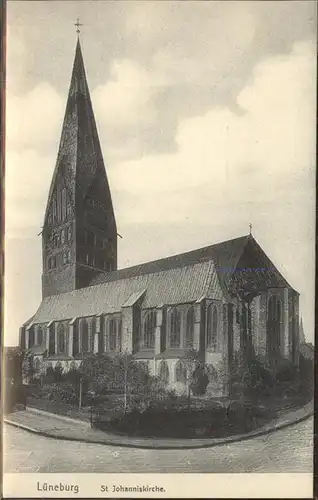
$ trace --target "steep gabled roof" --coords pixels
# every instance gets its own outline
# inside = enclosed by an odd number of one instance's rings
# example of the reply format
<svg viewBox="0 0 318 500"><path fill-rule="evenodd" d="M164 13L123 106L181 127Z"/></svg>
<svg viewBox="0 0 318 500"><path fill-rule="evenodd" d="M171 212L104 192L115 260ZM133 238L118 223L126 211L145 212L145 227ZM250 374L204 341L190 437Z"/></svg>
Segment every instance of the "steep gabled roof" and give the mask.
<svg viewBox="0 0 318 500"><path fill-rule="evenodd" d="M36 323L45 322L52 320L64 319L119 312L125 303L131 305L142 296L142 308L153 308L163 304L169 305L195 302L205 297L218 300L230 293L249 289L251 284L261 290L271 287L291 287L275 267L251 235L249 235L181 254L108 273L103 273L88 287L62 294L46 297L42 302L32 321Z"/></svg>
<svg viewBox="0 0 318 500"><path fill-rule="evenodd" d="M162 304L171 305L183 303L193 303L203 295L215 299L221 299L222 295L213 262L209 259L205 261L148 273L138 274L123 277L93 286L44 298L33 319L33 323L40 323L52 320L66 319L119 312L124 305L131 304L138 298L142 296L142 308L155 308ZM214 285L211 287L211 280Z"/></svg>
<svg viewBox="0 0 318 500"><path fill-rule="evenodd" d="M229 281L248 240L248 236L244 236L238 238L219 243L176 255L144 263L131 267L122 269L109 273L102 273L93 279L90 285L95 285L146 274L150 274L171 269L192 265L196 263L212 260L214 264L220 284L225 291Z"/></svg>
<svg viewBox="0 0 318 500"><path fill-rule="evenodd" d="M100 186L107 209L112 209L111 195L104 165L100 143L90 96L80 44L78 39L75 55L71 79L62 130L57 160L49 192L48 201L45 217L46 220L58 175L66 187L69 200L74 208L76 204L80 206L92 186Z"/></svg>

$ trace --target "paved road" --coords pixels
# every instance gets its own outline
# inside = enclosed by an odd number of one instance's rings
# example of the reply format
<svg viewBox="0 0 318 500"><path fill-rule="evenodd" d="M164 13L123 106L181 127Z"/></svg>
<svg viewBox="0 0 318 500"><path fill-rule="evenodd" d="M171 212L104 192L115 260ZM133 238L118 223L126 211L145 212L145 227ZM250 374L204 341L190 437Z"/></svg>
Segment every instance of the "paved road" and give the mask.
<svg viewBox="0 0 318 500"><path fill-rule="evenodd" d="M56 440L34 435L20 429L6 425L4 427L4 472L92 472L114 473L119 472L171 472L175 473L186 472L214 472L219 473L226 472L231 473L254 472L312 472L313 436L313 419L311 418L297 424L275 432L271 434L236 443L203 449L181 450L149 450L113 447L108 446Z"/></svg>

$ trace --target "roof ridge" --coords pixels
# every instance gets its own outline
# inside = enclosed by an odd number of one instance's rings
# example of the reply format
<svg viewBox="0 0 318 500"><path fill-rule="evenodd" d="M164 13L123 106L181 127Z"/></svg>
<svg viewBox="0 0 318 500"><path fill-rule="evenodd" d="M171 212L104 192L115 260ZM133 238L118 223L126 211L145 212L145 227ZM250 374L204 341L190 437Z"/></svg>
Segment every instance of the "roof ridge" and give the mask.
<svg viewBox="0 0 318 500"><path fill-rule="evenodd" d="M246 243L249 236L250 235L246 235L235 238L228 240L223 241L195 249L190 250L182 253L170 255L169 256L137 264L131 266L118 269L109 273L101 273L91 281L94 283L99 284L103 282L98 282L101 278L111 278L106 280L109 281L113 281L111 277L117 274L137 270L140 268L157 264L160 265L160 263L167 263L171 262L172 267L186 267L193 264L197 263L211 260L215 261L215 256L212 256L211 254L203 256L197 257L196 262L191 263L187 262L183 262L177 263L172 261L175 259L194 256L199 252L203 252L206 250L210 250L217 249L218 246L235 242L246 239ZM146 274L151 274L159 271L156 270L152 271L149 270ZM214 263L215 267L217 271L216 261Z"/></svg>

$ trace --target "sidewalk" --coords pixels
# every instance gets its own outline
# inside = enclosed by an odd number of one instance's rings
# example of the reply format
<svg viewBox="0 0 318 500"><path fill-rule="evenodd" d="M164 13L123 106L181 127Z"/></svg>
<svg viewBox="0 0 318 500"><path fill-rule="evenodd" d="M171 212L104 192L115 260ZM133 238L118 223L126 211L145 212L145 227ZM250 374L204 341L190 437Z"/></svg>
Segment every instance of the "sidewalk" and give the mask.
<svg viewBox="0 0 318 500"><path fill-rule="evenodd" d="M227 443L239 441L266 434L304 420L314 414L313 401L303 407L298 409L291 410L282 415L274 421L267 424L263 427L249 433L224 438L188 439L148 438L137 438L125 436L119 436L90 428L89 422L84 422L57 415L32 408L12 413L3 419L5 423L49 438L72 441L76 441L120 447L131 447L149 449L182 449L205 448Z"/></svg>

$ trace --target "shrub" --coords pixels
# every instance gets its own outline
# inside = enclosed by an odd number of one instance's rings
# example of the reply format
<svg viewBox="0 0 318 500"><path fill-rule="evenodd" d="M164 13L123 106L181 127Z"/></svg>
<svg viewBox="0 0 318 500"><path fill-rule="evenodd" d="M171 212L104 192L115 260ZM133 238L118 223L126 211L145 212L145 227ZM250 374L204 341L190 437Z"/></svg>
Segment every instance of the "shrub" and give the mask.
<svg viewBox="0 0 318 500"><path fill-rule="evenodd" d="M205 394L209 381L208 376L204 369L204 368L199 366L195 370L192 375L192 379L190 384L190 388L194 396L199 396Z"/></svg>

